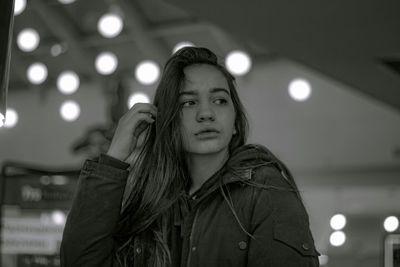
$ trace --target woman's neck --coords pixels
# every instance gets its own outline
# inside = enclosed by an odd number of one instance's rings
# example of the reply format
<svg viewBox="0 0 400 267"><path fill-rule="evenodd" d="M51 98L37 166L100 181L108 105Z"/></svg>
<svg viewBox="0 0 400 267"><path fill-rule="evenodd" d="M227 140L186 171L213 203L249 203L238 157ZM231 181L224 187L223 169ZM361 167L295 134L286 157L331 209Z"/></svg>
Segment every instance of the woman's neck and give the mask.
<svg viewBox="0 0 400 267"><path fill-rule="evenodd" d="M222 167L229 157L228 150L219 153L203 155L199 154L192 154L188 155L188 166L191 178L191 185L189 189L189 194L192 194L202 186L204 182L205 182L216 172Z"/></svg>

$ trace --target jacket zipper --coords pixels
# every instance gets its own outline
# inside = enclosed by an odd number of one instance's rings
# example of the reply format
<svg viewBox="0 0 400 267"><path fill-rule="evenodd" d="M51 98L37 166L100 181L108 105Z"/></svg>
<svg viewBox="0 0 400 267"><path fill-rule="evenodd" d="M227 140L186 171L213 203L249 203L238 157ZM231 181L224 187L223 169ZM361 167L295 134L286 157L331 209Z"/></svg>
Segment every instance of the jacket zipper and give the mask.
<svg viewBox="0 0 400 267"><path fill-rule="evenodd" d="M194 229L196 224L199 211L198 209L197 209L192 225L190 234L189 239L189 252L187 260L187 267L191 266L190 265L192 250L193 233L193 229Z"/></svg>

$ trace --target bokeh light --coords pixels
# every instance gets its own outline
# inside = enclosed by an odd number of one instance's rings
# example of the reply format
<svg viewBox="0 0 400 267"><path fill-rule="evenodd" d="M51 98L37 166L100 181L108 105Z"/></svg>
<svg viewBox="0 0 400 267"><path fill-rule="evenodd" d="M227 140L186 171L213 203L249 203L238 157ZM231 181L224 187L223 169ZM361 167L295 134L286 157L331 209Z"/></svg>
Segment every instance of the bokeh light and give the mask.
<svg viewBox="0 0 400 267"><path fill-rule="evenodd" d="M294 100L299 101L304 101L308 99L310 97L311 93L311 86L309 82L307 80L303 79L294 79L294 80L290 82L288 90L290 95Z"/></svg>
<svg viewBox="0 0 400 267"><path fill-rule="evenodd" d="M32 84L36 84L37 85L42 83L47 79L48 71L46 65L40 62L37 62L32 64L28 67L27 74L28 79Z"/></svg>
<svg viewBox="0 0 400 267"><path fill-rule="evenodd" d="M15 0L14 5L14 15L16 16L20 14L25 10L26 6L26 0Z"/></svg>
<svg viewBox="0 0 400 267"><path fill-rule="evenodd" d="M346 217L342 214L335 214L335 215L331 217L330 221L330 225L332 229L336 230L340 230L344 228L346 224Z"/></svg>
<svg viewBox="0 0 400 267"><path fill-rule="evenodd" d="M51 216L52 220L55 225L64 225L66 221L66 216L64 212L57 210L56 210L52 212Z"/></svg>
<svg viewBox="0 0 400 267"><path fill-rule="evenodd" d="M7 108L5 118L4 116L1 112L0 115L0 128L2 127L7 128L11 128L15 127L18 122L18 114L15 110L11 108Z"/></svg>
<svg viewBox="0 0 400 267"><path fill-rule="evenodd" d="M119 35L123 28L123 21L121 17L119 15L111 13L107 13L100 18L97 25L97 28L99 32L103 37L110 38L117 37L115 36Z"/></svg>
<svg viewBox="0 0 400 267"><path fill-rule="evenodd" d="M231 52L227 55L225 60L225 64L227 68L233 75L237 75L239 76L247 74L250 71L252 63L249 55L242 51L236 50Z"/></svg>
<svg viewBox="0 0 400 267"><path fill-rule="evenodd" d="M388 216L384 221L384 227L387 232L392 232L396 231L399 226L399 221L397 217L393 216Z"/></svg>
<svg viewBox="0 0 400 267"><path fill-rule="evenodd" d="M40 38L38 33L35 29L29 28L27 28L21 31L20 31L17 37L17 44L20 49L25 52L30 52L34 50L38 47L40 40Z"/></svg>
<svg viewBox="0 0 400 267"><path fill-rule="evenodd" d="M175 53L182 48L185 47L196 46L191 42L187 41L183 41L178 43L174 46L172 53Z"/></svg>
<svg viewBox="0 0 400 267"><path fill-rule="evenodd" d="M73 71L64 71L58 76L57 81L57 87L60 92L67 95L72 94L78 90L80 84L80 80L78 75Z"/></svg>
<svg viewBox="0 0 400 267"><path fill-rule="evenodd" d="M136 66L135 72L135 76L137 80L141 83L145 85L149 85L154 83L155 82L156 82L159 77L160 73L160 69L158 65L153 61L149 60L145 60L140 63Z"/></svg>
<svg viewBox="0 0 400 267"><path fill-rule="evenodd" d="M132 93L128 99L128 101L127 105L129 109L135 104L138 103L150 103L150 99L148 95L144 93Z"/></svg>
<svg viewBox="0 0 400 267"><path fill-rule="evenodd" d="M333 246L337 247L341 246L345 243L346 239L346 236L344 232L340 231L334 231L330 236L330 244Z"/></svg>
<svg viewBox="0 0 400 267"><path fill-rule="evenodd" d="M66 101L61 105L60 110L61 117L66 121L70 121L69 122L75 121L79 116L80 114L80 106L74 101Z"/></svg>
<svg viewBox="0 0 400 267"><path fill-rule="evenodd" d="M105 75L109 75L113 73L116 69L118 65L118 60L115 54L111 52L102 52L96 57L95 66L96 69L99 74Z"/></svg>

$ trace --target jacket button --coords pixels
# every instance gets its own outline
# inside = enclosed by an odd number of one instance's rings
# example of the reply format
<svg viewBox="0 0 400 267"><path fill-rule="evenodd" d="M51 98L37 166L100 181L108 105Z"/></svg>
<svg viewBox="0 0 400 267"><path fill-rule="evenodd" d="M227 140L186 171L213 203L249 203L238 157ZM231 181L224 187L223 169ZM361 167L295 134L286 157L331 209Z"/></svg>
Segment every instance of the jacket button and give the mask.
<svg viewBox="0 0 400 267"><path fill-rule="evenodd" d="M142 252L142 251L140 247L139 247L137 248L136 249L136 253L139 254Z"/></svg>
<svg viewBox="0 0 400 267"><path fill-rule="evenodd" d="M307 251L310 249L310 245L307 243L303 243L302 246L303 249Z"/></svg>
<svg viewBox="0 0 400 267"><path fill-rule="evenodd" d="M245 250L247 247L247 243L244 241L242 241L238 243L239 247L241 250Z"/></svg>
<svg viewBox="0 0 400 267"><path fill-rule="evenodd" d="M192 251L196 251L197 247L195 246L193 246L192 249Z"/></svg>

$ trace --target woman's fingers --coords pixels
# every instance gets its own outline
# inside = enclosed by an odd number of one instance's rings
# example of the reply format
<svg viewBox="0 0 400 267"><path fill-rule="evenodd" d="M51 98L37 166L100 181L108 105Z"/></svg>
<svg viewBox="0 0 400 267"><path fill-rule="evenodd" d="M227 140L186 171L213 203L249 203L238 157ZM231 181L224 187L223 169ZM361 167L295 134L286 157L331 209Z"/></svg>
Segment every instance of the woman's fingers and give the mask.
<svg viewBox="0 0 400 267"><path fill-rule="evenodd" d="M133 134L137 139L143 131L147 128L149 127L149 125L155 121L149 114L150 113L138 113L136 117L138 121L134 128L133 133Z"/></svg>
<svg viewBox="0 0 400 267"><path fill-rule="evenodd" d="M157 110L156 106L153 105L148 103L136 103L127 113L126 115L129 117L134 117L136 114L141 113L146 113L150 114L155 118L157 115Z"/></svg>
<svg viewBox="0 0 400 267"><path fill-rule="evenodd" d="M137 146L137 141L139 138L149 126L150 124L154 123L157 116L157 109L154 105L146 103L137 103L126 113L121 117L119 121L108 151L108 154L115 157L119 159L126 159L130 154Z"/></svg>

